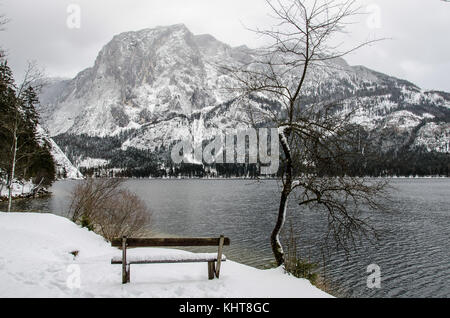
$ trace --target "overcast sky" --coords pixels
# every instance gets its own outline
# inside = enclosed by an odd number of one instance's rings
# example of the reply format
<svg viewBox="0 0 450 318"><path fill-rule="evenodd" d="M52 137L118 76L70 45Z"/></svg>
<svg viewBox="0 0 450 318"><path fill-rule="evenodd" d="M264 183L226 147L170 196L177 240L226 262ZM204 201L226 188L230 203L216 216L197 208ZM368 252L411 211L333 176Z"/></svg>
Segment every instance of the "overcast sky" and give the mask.
<svg viewBox="0 0 450 318"><path fill-rule="evenodd" d="M37 60L49 76L74 77L79 71L92 66L99 51L114 35L122 32L164 25L183 23L195 34L209 33L225 43L236 46L245 44L253 48L261 44L260 40L244 27L262 27L270 25L269 11L264 0L83 0L0 0L0 13L4 14L11 20L5 31L0 33L0 46L8 51L9 63L18 75L22 72L28 60ZM351 65L360 64L381 72L411 81L423 88L450 91L450 2L438 0L362 0L358 2L370 15L361 16L359 23L351 26L345 40L350 43L376 37L390 39L362 49L346 58ZM80 28L69 27L67 22L72 21L74 11L67 12L70 4L76 4L81 10Z"/></svg>

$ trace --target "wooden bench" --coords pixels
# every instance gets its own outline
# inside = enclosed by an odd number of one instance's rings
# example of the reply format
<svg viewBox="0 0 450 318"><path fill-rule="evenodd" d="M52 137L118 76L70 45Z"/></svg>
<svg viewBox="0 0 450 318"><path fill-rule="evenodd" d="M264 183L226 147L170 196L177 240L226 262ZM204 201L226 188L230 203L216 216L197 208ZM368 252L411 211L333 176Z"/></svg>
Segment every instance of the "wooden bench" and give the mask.
<svg viewBox="0 0 450 318"><path fill-rule="evenodd" d="M112 259L110 264L122 265L122 283L126 284L130 282L130 264L153 264L176 263L197 263L204 262L208 263L208 277L211 281L215 277L219 278L221 263L227 260L223 253L223 246L230 246L230 239L223 236L219 238L129 238L125 237L113 240L111 243L113 247L117 247L122 249L122 257ZM132 257L127 258L127 248L158 247L206 247L209 246L218 246L218 254L192 254L184 256L171 257Z"/></svg>

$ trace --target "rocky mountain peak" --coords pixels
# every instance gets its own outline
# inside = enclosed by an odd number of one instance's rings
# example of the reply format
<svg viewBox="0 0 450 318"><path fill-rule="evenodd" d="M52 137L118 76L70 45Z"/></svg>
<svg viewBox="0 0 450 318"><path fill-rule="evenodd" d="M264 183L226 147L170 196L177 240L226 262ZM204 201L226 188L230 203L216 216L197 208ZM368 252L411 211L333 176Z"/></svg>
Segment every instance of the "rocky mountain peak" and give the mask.
<svg viewBox="0 0 450 318"><path fill-rule="evenodd" d="M255 51L244 46L234 48L207 34L195 35L183 24L178 24L118 34L102 48L93 67L82 71L74 79L54 83L44 91L40 111L44 124L53 136L64 134L99 136L116 136L121 133L134 131L131 137L123 142L123 148L136 147L142 149L154 149L162 145L166 147L190 134L195 134L191 126L200 122L204 126L200 131L238 127L243 116L232 102L233 96L221 89L233 81L232 77L218 71L213 65L248 62L256 56ZM319 87L306 87L306 98L319 96L342 100L342 111L355 111L354 121L369 130L402 127L401 132L422 134L417 143L424 143L436 126L440 126L439 138L445 138L450 131L449 116L450 95L442 92L426 93L412 83L371 70L363 66L349 66L344 59L335 59L331 68L325 71L319 67L311 70L310 76L312 80L321 82ZM296 74L288 74L287 83L295 78Z"/></svg>

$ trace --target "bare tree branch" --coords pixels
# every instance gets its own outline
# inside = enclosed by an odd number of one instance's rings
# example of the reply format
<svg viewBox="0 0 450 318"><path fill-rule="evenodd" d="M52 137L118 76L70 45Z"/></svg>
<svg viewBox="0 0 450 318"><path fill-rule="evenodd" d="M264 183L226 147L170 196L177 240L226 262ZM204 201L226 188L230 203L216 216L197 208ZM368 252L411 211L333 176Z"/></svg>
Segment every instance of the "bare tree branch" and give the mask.
<svg viewBox="0 0 450 318"><path fill-rule="evenodd" d="M266 38L270 42L267 46L252 54L251 60L241 64L222 66L222 71L231 75L234 81L228 89L241 97L236 100L247 101L254 96L273 101L282 106L278 109L248 106L249 118L256 119L258 123L266 122L279 127L279 137L283 154L282 180L283 184L277 221L271 237L272 250L279 266L283 263L284 254L279 238L280 232L285 220L288 199L293 192L301 208L306 206L326 213L330 232L338 246L346 248L348 241L353 243L359 234L371 232L370 224L358 213L363 209L381 210L383 206L378 200L386 195L386 184L350 176L352 160L361 154L361 146L355 138L355 126L349 124L352 111L339 112L340 100L324 99L313 93L320 87L321 79L314 76L336 67L336 60L364 46L374 43L380 40L366 41L352 47L347 48L334 44L336 34L347 32L345 27L352 23L352 18L360 14L360 8L355 6L355 0L340 1L336 0L266 0L274 20L273 27L265 30L255 29L255 33Z"/></svg>

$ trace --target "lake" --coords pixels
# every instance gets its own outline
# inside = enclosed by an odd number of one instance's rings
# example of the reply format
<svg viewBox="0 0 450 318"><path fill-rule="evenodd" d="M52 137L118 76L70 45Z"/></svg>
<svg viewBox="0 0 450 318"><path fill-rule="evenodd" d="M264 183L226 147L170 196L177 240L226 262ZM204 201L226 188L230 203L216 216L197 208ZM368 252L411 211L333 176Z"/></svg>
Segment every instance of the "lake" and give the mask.
<svg viewBox="0 0 450 318"><path fill-rule="evenodd" d="M329 283L336 295L348 297L450 297L450 179L392 179L391 185L398 190L394 194L390 212L374 213L370 215L372 225L377 229L380 239L374 243L365 242L347 255L344 251L326 253L324 262L323 244L326 231L326 224L323 214L297 207L291 202L287 227L292 224L298 240L298 250L302 257L320 264L320 272ZM260 268L268 266L273 259L270 246L269 237L276 220L280 189L278 181L222 180L128 180L125 187L141 196L153 212L152 230L155 235L178 236L218 236L222 233L230 238L232 243L225 252L229 259ZM64 215L69 203L69 193L77 181L60 181L51 188L53 196L49 198L15 202L15 210L49 212ZM367 288L367 266L377 264L381 270L381 289L371 289Z"/></svg>

